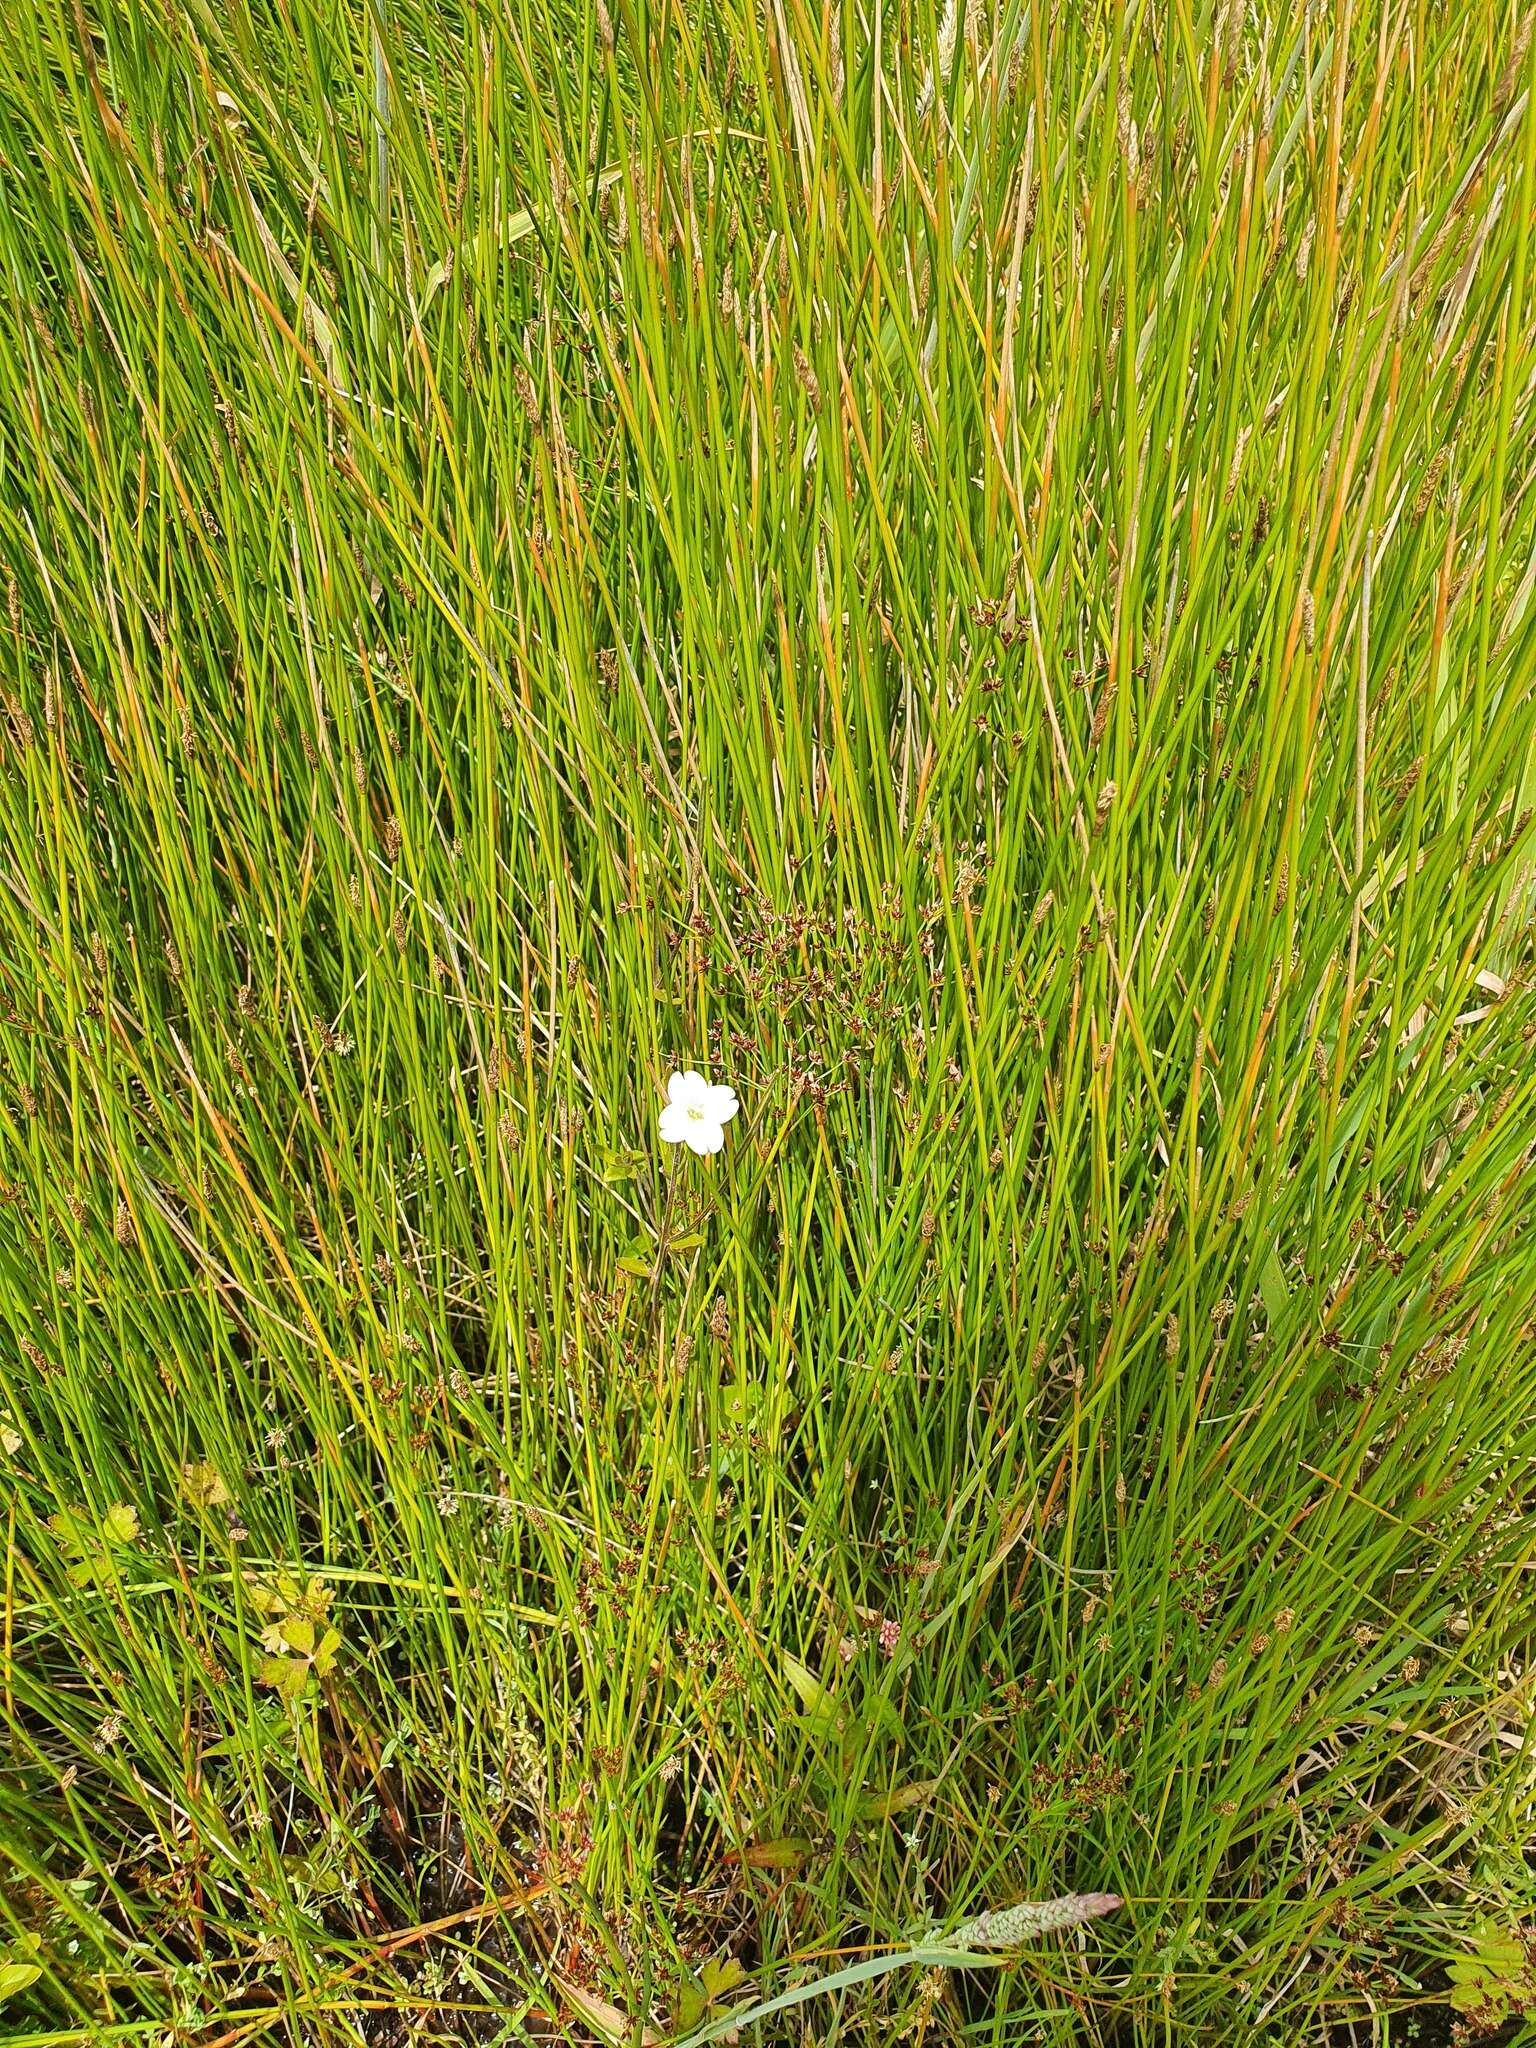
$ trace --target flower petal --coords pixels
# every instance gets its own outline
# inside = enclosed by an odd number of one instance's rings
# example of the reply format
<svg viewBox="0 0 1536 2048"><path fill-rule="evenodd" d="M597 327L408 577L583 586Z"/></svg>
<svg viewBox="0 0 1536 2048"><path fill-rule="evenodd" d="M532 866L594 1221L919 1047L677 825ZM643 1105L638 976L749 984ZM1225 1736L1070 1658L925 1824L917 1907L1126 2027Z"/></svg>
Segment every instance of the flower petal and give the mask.
<svg viewBox="0 0 1536 2048"><path fill-rule="evenodd" d="M717 1122L690 1119L686 1141L695 1154L704 1155L717 1153L722 1149L724 1141L723 1127Z"/></svg>
<svg viewBox="0 0 1536 2048"><path fill-rule="evenodd" d="M708 1089L704 1107L707 1115L717 1122L724 1123L736 1114L739 1106L734 1090L724 1085L715 1085Z"/></svg>
<svg viewBox="0 0 1536 2048"><path fill-rule="evenodd" d="M676 1144L684 1141L693 1125L683 1105L669 1102L661 1110L659 1120L659 1133L662 1140L669 1144Z"/></svg>
<svg viewBox="0 0 1536 2048"><path fill-rule="evenodd" d="M668 1081L667 1088L669 1102L680 1107L703 1107L708 1093L708 1085L697 1071L691 1069L680 1073L675 1071Z"/></svg>

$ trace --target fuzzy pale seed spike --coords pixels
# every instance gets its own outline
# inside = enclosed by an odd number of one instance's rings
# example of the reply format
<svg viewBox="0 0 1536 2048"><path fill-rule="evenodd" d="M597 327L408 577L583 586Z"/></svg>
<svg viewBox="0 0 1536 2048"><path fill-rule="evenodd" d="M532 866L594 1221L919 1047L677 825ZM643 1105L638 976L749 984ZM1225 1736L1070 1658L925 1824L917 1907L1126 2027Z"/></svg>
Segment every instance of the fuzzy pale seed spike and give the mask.
<svg viewBox="0 0 1536 2048"><path fill-rule="evenodd" d="M957 1950L1000 1950L1013 1948L1033 1939L1079 1925L1104 1916L1118 1909L1123 1901L1116 1895L1107 1893L1069 1894L1048 1901L1024 1902L1008 1908L984 1912L953 1931L946 1939Z"/></svg>

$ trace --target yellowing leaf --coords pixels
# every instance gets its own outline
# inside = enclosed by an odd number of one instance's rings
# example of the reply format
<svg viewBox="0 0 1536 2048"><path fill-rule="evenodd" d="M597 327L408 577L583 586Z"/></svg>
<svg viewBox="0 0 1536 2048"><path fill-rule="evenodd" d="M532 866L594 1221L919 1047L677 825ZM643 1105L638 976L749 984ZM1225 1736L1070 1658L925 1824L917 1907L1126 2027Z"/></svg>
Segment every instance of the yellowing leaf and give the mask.
<svg viewBox="0 0 1536 2048"><path fill-rule="evenodd" d="M605 1180L633 1179L645 1161L645 1155L636 1151L620 1150L611 1150L602 1155L602 1170Z"/></svg>
<svg viewBox="0 0 1536 2048"><path fill-rule="evenodd" d="M834 1704L831 1694L823 1687L806 1666L785 1652L781 1657L785 1676L800 1699L807 1715L818 1715L833 1710Z"/></svg>
<svg viewBox="0 0 1536 2048"><path fill-rule="evenodd" d="M279 1572L267 1583L248 1576L246 1590L261 1621L257 1637L267 1655L260 1668L260 1680L291 1703L303 1697L313 1678L326 1679L334 1668L342 1640L340 1628L325 1622L333 1597L332 1589L317 1575L303 1582L292 1574Z"/></svg>
<svg viewBox="0 0 1536 2048"><path fill-rule="evenodd" d="M886 1818L923 1803L937 1791L940 1780L932 1779L895 1787L885 1792L866 1795L858 1804L859 1817L871 1819Z"/></svg>
<svg viewBox="0 0 1536 2048"><path fill-rule="evenodd" d="M293 1703L302 1697L309 1685L311 1668L308 1659L277 1657L263 1659L259 1672L260 1682L276 1691L286 1702Z"/></svg>
<svg viewBox="0 0 1536 2048"><path fill-rule="evenodd" d="M704 2018L709 2003L702 1991L696 1983L685 1982L679 1991L675 2013L675 2033L680 2036L690 2035Z"/></svg>
<svg viewBox="0 0 1536 2048"><path fill-rule="evenodd" d="M94 1545L94 1534L80 1509L66 1508L55 1512L48 1518L48 1526L66 1553L77 1554Z"/></svg>
<svg viewBox="0 0 1536 2048"><path fill-rule="evenodd" d="M727 1957L706 1962L701 1968L695 1981L684 1984L678 1998L676 2015L677 2031L682 2034L689 2033L702 2021L710 2006L743 1981L747 1973L736 1957Z"/></svg>
<svg viewBox="0 0 1536 2048"><path fill-rule="evenodd" d="M308 1617L301 1614L288 1617L278 1627L276 1632L293 1651L306 1658L313 1652L316 1638L315 1623Z"/></svg>
<svg viewBox="0 0 1536 2048"><path fill-rule="evenodd" d="M184 1463L181 1470L181 1481L183 1494L194 1507L213 1508L227 1504L232 1496L221 1475L213 1465L205 1461Z"/></svg>
<svg viewBox="0 0 1536 2048"><path fill-rule="evenodd" d="M1483 1925L1474 1936L1473 1953L1450 1964L1446 1972L1450 1987L1448 1997L1452 2009L1476 2017L1481 2024L1497 2025L1512 2014L1525 2011L1528 2000L1536 2004L1536 1986L1523 1942L1514 1931L1494 1925Z"/></svg>
<svg viewBox="0 0 1536 2048"><path fill-rule="evenodd" d="M713 2003L744 1981L748 1972L735 1956L728 1956L717 1960L710 1960L703 1964L699 1973L700 1983L707 2003Z"/></svg>
<svg viewBox="0 0 1536 2048"><path fill-rule="evenodd" d="M110 1510L99 1527L85 1509L75 1508L59 1510L49 1518L49 1526L69 1563L67 1573L70 1583L77 1586L110 1584L111 1568L107 1561L108 1541L129 1542L138 1530L137 1516L131 1508L119 1505Z"/></svg>
<svg viewBox="0 0 1536 2048"><path fill-rule="evenodd" d="M42 1975L41 1967L34 1964L10 1961L0 1962L0 2002L5 2000L29 1986Z"/></svg>
<svg viewBox="0 0 1536 2048"><path fill-rule="evenodd" d="M763 1841L747 1845L740 1853L740 1860L745 1867L768 1869L797 1869L809 1854L810 1844L806 1838L790 1837Z"/></svg>

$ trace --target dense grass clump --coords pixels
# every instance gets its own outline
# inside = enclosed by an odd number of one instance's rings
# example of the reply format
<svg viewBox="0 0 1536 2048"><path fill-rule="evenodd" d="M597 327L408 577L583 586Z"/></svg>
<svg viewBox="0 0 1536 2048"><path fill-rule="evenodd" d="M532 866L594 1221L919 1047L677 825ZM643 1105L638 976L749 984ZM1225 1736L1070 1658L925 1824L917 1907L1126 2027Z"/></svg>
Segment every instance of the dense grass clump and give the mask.
<svg viewBox="0 0 1536 2048"><path fill-rule="evenodd" d="M0 1214L0 1990L18 2043L359 2044L673 2038L832 1975L831 1988L743 2023L743 2041L1067 2044L1407 2042L1429 2004L1492 2027L1530 2003L1531 1640L1536 1619L1533 830L1536 789L1536 44L1512 0L1299 3L676 0L39 0L0 32ZM692 1065L742 1101L713 1160L658 1142L665 1079ZM980 1969L933 1963L1001 1926L1041 1935ZM1121 1900L981 1926L977 1915L1080 1891Z"/></svg>

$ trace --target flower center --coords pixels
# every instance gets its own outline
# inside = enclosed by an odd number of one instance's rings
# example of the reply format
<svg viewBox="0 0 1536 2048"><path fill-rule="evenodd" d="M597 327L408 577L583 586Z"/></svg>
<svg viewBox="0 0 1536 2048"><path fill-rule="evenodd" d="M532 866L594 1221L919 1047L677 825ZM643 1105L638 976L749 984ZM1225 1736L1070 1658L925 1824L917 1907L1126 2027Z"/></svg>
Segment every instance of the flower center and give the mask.
<svg viewBox="0 0 1536 2048"><path fill-rule="evenodd" d="M686 1114L690 1120L701 1122L705 1120L705 1113L702 1107L695 1105L689 1105L686 1110Z"/></svg>

